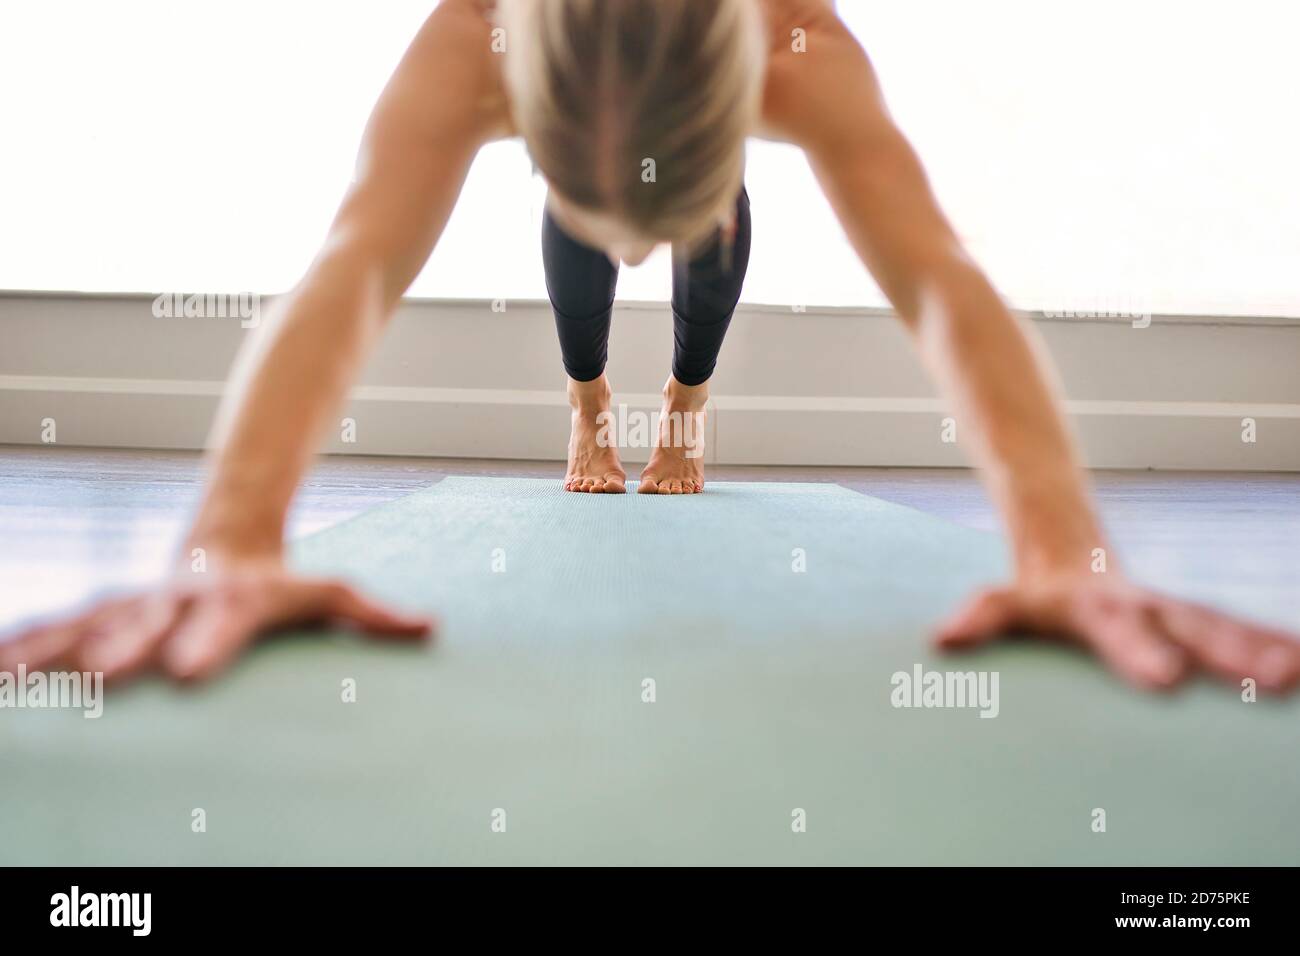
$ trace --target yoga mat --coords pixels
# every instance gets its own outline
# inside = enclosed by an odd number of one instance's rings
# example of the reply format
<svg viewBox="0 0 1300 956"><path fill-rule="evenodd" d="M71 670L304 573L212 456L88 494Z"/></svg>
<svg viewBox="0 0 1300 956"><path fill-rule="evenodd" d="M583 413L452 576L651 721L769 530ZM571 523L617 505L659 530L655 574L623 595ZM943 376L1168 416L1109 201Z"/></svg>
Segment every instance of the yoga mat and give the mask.
<svg viewBox="0 0 1300 956"><path fill-rule="evenodd" d="M217 684L189 693L152 681L110 695L98 721L67 711L0 710L0 863L805 864L1296 864L1300 858L1296 704L1242 701L1234 688L1201 683L1167 699L1134 692L1074 650L1020 641L961 658L930 654L928 628L976 585L1003 577L1006 554L996 538L828 484L714 483L700 496L587 496L561 492L558 481L454 477L300 542L294 558L303 569L346 576L382 598L442 614L442 636L430 646L394 647L316 631L267 641ZM893 674L932 671L998 672L997 716L969 707L894 707ZM193 832L194 810L203 810L206 832ZM342 701L347 680L355 682L356 702Z"/></svg>

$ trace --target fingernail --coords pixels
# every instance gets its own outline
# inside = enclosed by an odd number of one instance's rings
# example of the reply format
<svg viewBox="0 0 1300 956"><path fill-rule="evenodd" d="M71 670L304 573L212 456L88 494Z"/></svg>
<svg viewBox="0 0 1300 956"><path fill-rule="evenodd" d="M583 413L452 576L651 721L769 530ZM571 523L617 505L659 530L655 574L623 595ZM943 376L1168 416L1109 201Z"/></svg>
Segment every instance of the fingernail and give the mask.
<svg viewBox="0 0 1300 956"><path fill-rule="evenodd" d="M88 669L95 671L99 671L111 669L115 665L125 656L124 652L126 648L122 645L115 645L110 642L102 642L85 652L83 660Z"/></svg>
<svg viewBox="0 0 1300 956"><path fill-rule="evenodd" d="M197 669L202 656L203 651L201 647L183 645L179 647L170 648L167 658L171 670L181 676L188 676Z"/></svg>
<svg viewBox="0 0 1300 956"><path fill-rule="evenodd" d="M84 652L81 659L81 668L93 672L111 670L113 662L112 656L99 649Z"/></svg>
<svg viewBox="0 0 1300 956"><path fill-rule="evenodd" d="M1182 666L1182 659L1180 655L1164 647L1155 646L1150 649L1147 659L1153 673L1162 679L1171 679L1178 674Z"/></svg>
<svg viewBox="0 0 1300 956"><path fill-rule="evenodd" d="M1270 648L1259 655L1256 662L1256 668L1262 679L1269 683L1279 681L1285 677L1291 662L1289 653L1279 648Z"/></svg>

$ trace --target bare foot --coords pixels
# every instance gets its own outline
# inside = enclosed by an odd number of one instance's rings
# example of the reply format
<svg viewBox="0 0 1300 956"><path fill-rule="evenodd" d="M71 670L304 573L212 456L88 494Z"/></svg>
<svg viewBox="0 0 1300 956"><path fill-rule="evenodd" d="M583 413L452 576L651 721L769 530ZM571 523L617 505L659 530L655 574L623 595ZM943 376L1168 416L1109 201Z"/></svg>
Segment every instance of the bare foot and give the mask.
<svg viewBox="0 0 1300 956"><path fill-rule="evenodd" d="M597 419L603 413L610 414L611 390L606 378L604 374L589 382L579 382L569 379L568 393L572 411L571 435L568 448L568 463L564 485L566 491L597 493L624 493L626 489L626 475L614 445L601 440L602 425L608 425L608 417Z"/></svg>
<svg viewBox="0 0 1300 956"><path fill-rule="evenodd" d="M664 400L655 447L642 473L638 493L689 494L701 492L704 486L703 458L704 446L705 407L708 399L707 383L696 386L685 386L671 377L664 389Z"/></svg>

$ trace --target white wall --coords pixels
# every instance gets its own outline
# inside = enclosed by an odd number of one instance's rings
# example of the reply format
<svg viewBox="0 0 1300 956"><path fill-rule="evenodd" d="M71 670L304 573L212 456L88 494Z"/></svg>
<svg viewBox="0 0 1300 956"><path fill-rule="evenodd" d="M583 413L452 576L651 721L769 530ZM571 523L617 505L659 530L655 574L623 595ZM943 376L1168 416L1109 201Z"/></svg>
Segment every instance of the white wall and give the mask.
<svg viewBox="0 0 1300 956"><path fill-rule="evenodd" d="M1278 470L1300 469L1300 324L1267 319L1229 320L1183 316L1136 328L1126 321L1035 320L1059 366L1090 465L1101 467ZM935 396L896 320L883 311L814 309L799 315L788 309L742 306L732 324L712 390L715 397L707 460L759 464L958 465L966 463L959 417L956 445L941 441L946 408ZM8 336L0 357L0 442L40 443L44 420L53 418L62 444L181 448L202 447L234 351L248 334L235 319L155 319L147 296L0 295L0 325ZM356 444L329 435L325 448L335 452L562 459L569 421L553 321L545 303L510 300L501 314L485 302L407 301L340 415L357 421ZM609 372L619 401L636 411L657 411L657 392L667 375L672 339L670 316L663 305L628 304L615 311ZM1256 420L1256 442L1241 441L1244 418Z"/></svg>

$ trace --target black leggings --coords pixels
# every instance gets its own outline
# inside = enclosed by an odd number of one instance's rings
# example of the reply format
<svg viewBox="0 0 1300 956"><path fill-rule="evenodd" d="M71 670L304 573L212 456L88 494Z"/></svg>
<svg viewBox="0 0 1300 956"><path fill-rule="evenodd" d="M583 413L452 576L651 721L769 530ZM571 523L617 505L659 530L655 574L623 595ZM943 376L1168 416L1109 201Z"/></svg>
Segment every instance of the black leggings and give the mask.
<svg viewBox="0 0 1300 956"><path fill-rule="evenodd" d="M683 270L674 250L672 304L674 328L673 377L687 386L700 385L712 376L720 348L740 295L750 253L751 224L748 194L743 188L736 204L734 237L726 239L720 229L709 243L698 250ZM583 244L562 230L547 210L543 223L542 242L547 289L555 316L565 370L572 379L585 382L595 379L604 372L618 269L604 253Z"/></svg>

